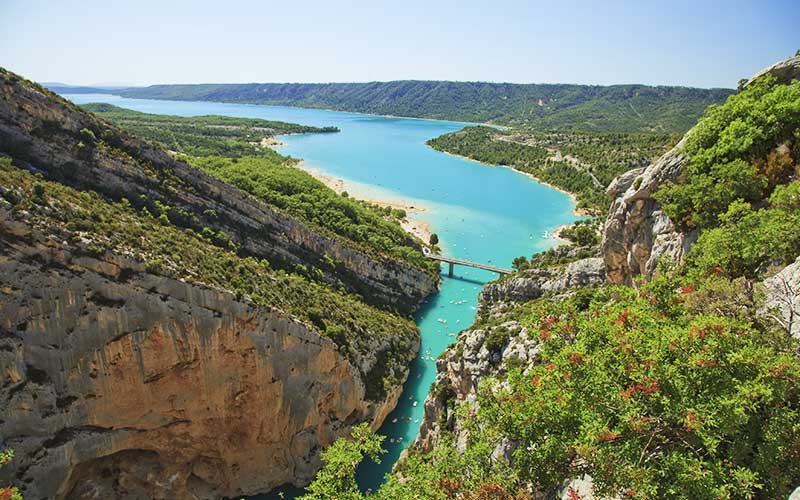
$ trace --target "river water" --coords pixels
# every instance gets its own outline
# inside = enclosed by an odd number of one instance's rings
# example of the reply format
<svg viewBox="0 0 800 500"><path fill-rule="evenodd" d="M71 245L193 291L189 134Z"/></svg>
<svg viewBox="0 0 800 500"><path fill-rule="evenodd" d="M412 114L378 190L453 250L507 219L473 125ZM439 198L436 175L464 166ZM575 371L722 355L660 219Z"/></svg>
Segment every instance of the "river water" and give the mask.
<svg viewBox="0 0 800 500"><path fill-rule="evenodd" d="M403 201L426 210L409 215L427 222L439 236L443 253L449 256L510 269L512 258L545 250L556 243L544 233L575 220L573 203L568 196L507 168L493 167L437 152L425 145L426 140L462 128L464 123L387 117L321 110L274 106L134 99L98 94L74 94L64 96L76 103L105 102L144 112L188 116L213 114L267 119L317 126L337 126L341 133L284 136L279 139L285 144L277 149L283 154L304 159L307 166L345 181L346 189L354 196ZM409 378L397 407L378 432L386 436L384 446L387 450L381 464L365 463L358 470L359 485L365 489L379 486L404 448L416 438L423 413L423 403L436 374L435 359L475 317L479 290L484 283L497 277L494 273L456 265L454 278L447 278L445 265L441 291L424 305L415 317L421 333L421 354L412 364ZM288 488L286 498L298 492ZM256 498L275 498L274 494Z"/></svg>

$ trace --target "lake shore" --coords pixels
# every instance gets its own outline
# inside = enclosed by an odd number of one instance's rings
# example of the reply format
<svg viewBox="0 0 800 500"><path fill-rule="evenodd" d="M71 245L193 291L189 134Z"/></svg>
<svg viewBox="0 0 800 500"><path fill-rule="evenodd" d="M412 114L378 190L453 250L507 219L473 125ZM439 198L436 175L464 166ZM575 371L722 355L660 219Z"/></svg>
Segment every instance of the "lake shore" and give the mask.
<svg viewBox="0 0 800 500"><path fill-rule="evenodd" d="M405 211L407 215L428 212L428 208L416 203L398 199L382 199L374 196L364 195L363 188L358 188L350 181L334 177L318 169L308 166L304 160L300 160L294 166L308 173L338 194L346 192L354 198L376 205ZM427 244L433 231L429 223L420 219L407 216L400 224L406 232L420 239L423 243Z"/></svg>
<svg viewBox="0 0 800 500"><path fill-rule="evenodd" d="M454 157L468 160L485 166L492 167L506 168L532 179L538 183L560 192L568 196L571 200L573 204L573 214L582 217L591 215L584 209L577 208L577 199L575 194L560 187L540 179L532 174L515 168L509 165L499 165L481 161L468 157L445 151L441 151L432 147L428 146L438 152L446 154ZM558 230L562 229L565 226L559 226Z"/></svg>

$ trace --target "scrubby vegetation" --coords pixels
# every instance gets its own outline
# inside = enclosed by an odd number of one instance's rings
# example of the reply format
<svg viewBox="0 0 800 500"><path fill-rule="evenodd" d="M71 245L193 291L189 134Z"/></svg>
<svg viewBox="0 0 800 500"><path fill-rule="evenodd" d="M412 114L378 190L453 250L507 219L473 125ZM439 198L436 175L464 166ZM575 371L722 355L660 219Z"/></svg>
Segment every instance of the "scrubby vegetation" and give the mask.
<svg viewBox="0 0 800 500"><path fill-rule="evenodd" d="M23 500L22 496L19 492L18 488L13 486L7 486L5 487L0 487L0 499L7 500ZM0 453L0 468L4 467L13 460L14 454L13 450L7 449Z"/></svg>
<svg viewBox="0 0 800 500"><path fill-rule="evenodd" d="M148 140L169 151L181 152L195 156L222 155L228 157L237 157L265 152L260 141L281 134L338 132L337 127L314 127L268 120L210 115L208 116L185 117L144 113L119 107L105 103L88 103L80 106L86 110L98 114L140 138Z"/></svg>
<svg viewBox="0 0 800 500"><path fill-rule="evenodd" d="M566 130L632 132L684 132L695 122L706 106L723 100L732 90L635 85L596 86L560 84L519 84L475 82L417 81L395 81L391 82L313 84L229 84L161 85L112 91L126 97L180 100L200 100L226 102L285 105L342 110L384 115L404 116L534 127L538 130ZM58 91L71 92L70 87Z"/></svg>
<svg viewBox="0 0 800 500"><path fill-rule="evenodd" d="M710 108L686 142L685 151L691 159L685 177L678 182L665 185L654 195L674 222L684 230L699 230L700 236L690 255L690 263L704 271L714 271L733 276L756 277L766 271L770 264L786 264L794 260L800 251L800 181L796 180L800 171L800 82L796 81L789 85L778 85L772 76L766 76L728 99L724 105Z"/></svg>
<svg viewBox="0 0 800 500"><path fill-rule="evenodd" d="M675 137L664 134L615 134L514 132L483 127L470 127L432 139L427 143L435 149L494 165L509 166L576 195L578 208L593 214L599 214L607 210L610 201L605 192L606 186L618 175L637 166L644 166L665 152L669 144L676 142Z"/></svg>
<svg viewBox="0 0 800 500"><path fill-rule="evenodd" d="M182 160L306 222L321 232L344 240L350 245L372 255L388 255L410 263L433 274L438 273L438 267L420 252L419 244L399 226L398 221L406 217L402 211L387 209L339 195L307 173L294 167L297 160L283 156L261 143L277 133L334 132L335 128L317 128L271 121L215 116L189 118L141 113L105 104L90 104L84 107L161 147L168 149Z"/></svg>
<svg viewBox="0 0 800 500"><path fill-rule="evenodd" d="M490 380L483 381L477 414L468 404L459 410L471 433L465 454L458 453L452 443L444 442L431 454L412 453L397 477L392 475L374 498L409 499L485 498L530 499L559 490L566 479L592 475L597 493L631 499L693 499L697 498L760 499L786 498L800 478L800 364L797 360L798 342L755 316L757 298L744 279L730 280L712 275L702 279L662 276L640 289L616 287L593 291L587 302L581 295L567 301L539 300L525 305L521 322L543 345L537 364L509 369L507 390ZM503 437L517 443L511 465L491 457Z"/></svg>

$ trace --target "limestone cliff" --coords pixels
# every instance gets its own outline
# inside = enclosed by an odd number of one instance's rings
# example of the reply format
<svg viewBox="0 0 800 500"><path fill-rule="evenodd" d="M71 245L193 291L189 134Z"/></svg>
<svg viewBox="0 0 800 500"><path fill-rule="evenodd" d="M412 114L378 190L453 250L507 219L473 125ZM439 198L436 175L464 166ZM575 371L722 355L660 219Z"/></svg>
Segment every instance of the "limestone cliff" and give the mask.
<svg viewBox="0 0 800 500"><path fill-rule="evenodd" d="M1 208L0 222L0 371L3 375L1 436L18 454L10 469L4 470L29 498L214 498L262 492L289 481L300 485L311 478L319 465L319 450L347 431L354 422L370 421L376 428L395 405L401 386L377 401L367 399L362 375L332 340L278 310L260 307L227 291L150 274L143 263L112 252L94 259L71 244L31 226L30 215ZM372 339L374 353L386 348L379 339Z"/></svg>
<svg viewBox="0 0 800 500"><path fill-rule="evenodd" d="M481 293L479 319L472 327L460 333L455 344L451 345L437 361L437 378L433 389L425 401L425 412L416 445L421 450L426 452L433 449L445 433L453 433L461 450L466 444L466 434L454 410L460 403L476 404L476 393L480 379L487 377L503 379L509 362L523 366L531 366L537 361L540 342L537 336L530 337L526 328L514 319L509 319L509 313L518 305L544 296L561 297L572 294L580 288L601 285L605 280L604 266L601 258L592 257L576 260L565 265L526 270L486 285ZM510 455L512 443L504 443L496 452L497 457ZM575 247L561 247L555 250L557 255L568 256L575 252ZM500 343L488 341L492 336L503 339Z"/></svg>
<svg viewBox="0 0 800 500"><path fill-rule="evenodd" d="M602 253L606 264L608 280L613 283L631 285L636 276L652 277L660 258L665 258L677 263L681 261L698 235L694 231L686 233L677 230L673 222L664 214L659 205L652 197L662 183L677 180L687 167L688 159L681 150L690 130L680 143L644 170L625 173L610 185L608 192L614 198L603 230ZM760 76L771 73L778 81L787 83L800 77L800 55L780 62L764 70L747 82L747 85Z"/></svg>
<svg viewBox="0 0 800 500"><path fill-rule="evenodd" d="M298 311L296 289L282 288L281 263L311 265L326 255L338 264L325 278L401 311L409 310L436 288L436 277L403 261L368 254L195 170L26 81L0 70L0 293L0 399L0 446L15 449L15 460L0 471L0 480L19 486L26 499L152 498L209 499L260 493L285 483L306 484L319 467L319 452L359 421L378 427L394 407L420 341L412 322L387 308L369 308L352 295L298 276L295 282L367 310L334 311L354 330L333 334L315 322L287 313L289 304ZM123 214L142 227L141 242L157 232L173 252L188 252L187 241L198 243L200 257L222 252L233 265L232 280L248 281L247 262L262 262L271 295L252 300L239 288L214 282L215 264L166 273L150 265L144 243L97 232L102 219ZM238 255L195 236L200 226L227 233L242 249ZM154 202L172 207L183 224L160 224L142 210ZM323 320L335 312L322 311Z"/></svg>

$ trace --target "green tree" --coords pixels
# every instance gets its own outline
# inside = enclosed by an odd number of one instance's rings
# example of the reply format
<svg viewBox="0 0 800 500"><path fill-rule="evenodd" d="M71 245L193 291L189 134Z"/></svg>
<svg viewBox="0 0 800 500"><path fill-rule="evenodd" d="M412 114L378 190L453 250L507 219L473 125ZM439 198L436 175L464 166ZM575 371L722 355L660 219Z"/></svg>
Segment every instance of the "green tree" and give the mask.
<svg viewBox="0 0 800 500"><path fill-rule="evenodd" d="M524 270L528 268L528 262L525 256L521 256L514 258L512 262L512 268L515 270L519 271Z"/></svg>
<svg viewBox="0 0 800 500"><path fill-rule="evenodd" d="M667 182L654 195L670 218L682 229L707 229L720 225L719 216L727 211L730 204L737 200L756 202L769 195L774 186L785 181L792 175L791 161L784 161L792 155L777 155L776 147L790 145L800 139L800 82L796 81L787 85L778 84L774 77L767 75L731 97L723 105L710 108L689 136L685 148L690 160L684 178L676 183Z"/></svg>
<svg viewBox="0 0 800 500"><path fill-rule="evenodd" d="M439 241L439 239L438 234L434 233L431 233L429 240L429 242L431 246L435 246L438 245Z"/></svg>
<svg viewBox="0 0 800 500"><path fill-rule="evenodd" d="M376 434L371 430L368 423L362 423L352 428L349 439L339 439L321 454L323 466L313 481L307 488L307 493L299 500L359 500L363 498L358 488L355 478L356 467L366 457L379 463L379 455L385 452L381 446L384 437Z"/></svg>
<svg viewBox="0 0 800 500"><path fill-rule="evenodd" d="M473 436L503 436L521 444L513 455L517 475L544 492L561 484L566 478L592 475L598 495L640 499L747 498L786 498L800 480L800 366L793 352L798 344L781 332L756 328L741 313L744 303L719 308L719 290L728 296L744 286L713 278L707 283L658 279L639 290L620 287L600 292L583 312L572 302L539 301L525 324L542 342L540 363L526 371L511 369L509 391L487 382L480 391L480 410L471 423Z"/></svg>

